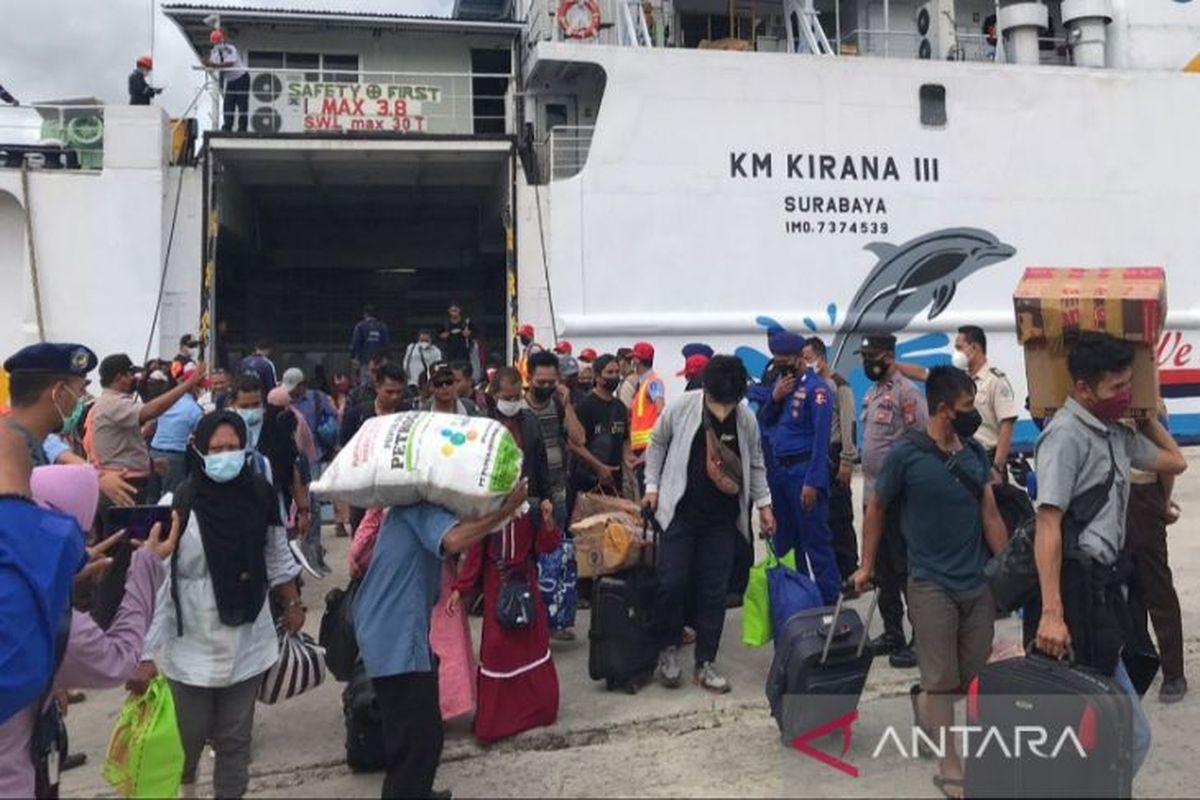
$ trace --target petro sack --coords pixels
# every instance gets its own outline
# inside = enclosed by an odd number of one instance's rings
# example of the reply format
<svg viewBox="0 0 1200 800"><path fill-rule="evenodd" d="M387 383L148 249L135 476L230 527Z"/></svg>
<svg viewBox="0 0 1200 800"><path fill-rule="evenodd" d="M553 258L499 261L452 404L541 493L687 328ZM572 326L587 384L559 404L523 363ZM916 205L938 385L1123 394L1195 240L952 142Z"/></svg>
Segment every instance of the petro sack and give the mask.
<svg viewBox="0 0 1200 800"><path fill-rule="evenodd" d="M265 675L258 698L261 703L272 704L297 696L318 686L323 682L325 674L324 651L308 634L289 634L280 632L280 654L278 660Z"/></svg>

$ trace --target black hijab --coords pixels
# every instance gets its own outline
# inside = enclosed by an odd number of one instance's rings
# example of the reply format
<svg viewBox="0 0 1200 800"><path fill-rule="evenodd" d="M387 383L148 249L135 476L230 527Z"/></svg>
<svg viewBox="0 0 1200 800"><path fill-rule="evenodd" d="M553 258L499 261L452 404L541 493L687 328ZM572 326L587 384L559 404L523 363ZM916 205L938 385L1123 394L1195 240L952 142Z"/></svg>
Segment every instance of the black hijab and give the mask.
<svg viewBox="0 0 1200 800"><path fill-rule="evenodd" d="M292 503L292 483L293 469L300 454L294 438L297 425L296 416L287 408L282 408L267 404L264 409L264 420L257 447L258 451L270 462L273 481L284 500L285 507Z"/></svg>
<svg viewBox="0 0 1200 800"><path fill-rule="evenodd" d="M268 592L265 552L268 526L272 517L272 498L270 486L247 462L237 477L225 484L211 480L204 471L202 456L208 453L211 439L220 426L228 425L235 431L243 449L247 440L246 426L240 416L231 411L216 411L203 416L195 430L193 447L187 452L192 465L190 477L177 488L175 507L196 515L221 622L226 625L237 626L255 622Z"/></svg>

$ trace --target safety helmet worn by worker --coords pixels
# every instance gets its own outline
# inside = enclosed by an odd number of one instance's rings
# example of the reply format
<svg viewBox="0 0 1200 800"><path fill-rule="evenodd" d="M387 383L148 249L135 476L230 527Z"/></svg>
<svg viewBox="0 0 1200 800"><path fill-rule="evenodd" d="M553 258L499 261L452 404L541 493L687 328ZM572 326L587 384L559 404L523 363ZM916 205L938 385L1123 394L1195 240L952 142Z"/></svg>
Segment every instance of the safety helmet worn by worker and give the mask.
<svg viewBox="0 0 1200 800"><path fill-rule="evenodd" d="M214 29L210 34L210 44L217 45L223 43L225 40L225 36L222 30L218 29Z"/></svg>
<svg viewBox="0 0 1200 800"><path fill-rule="evenodd" d="M151 57L147 55L138 58L136 62L137 67L149 70L153 70L153 62Z"/></svg>

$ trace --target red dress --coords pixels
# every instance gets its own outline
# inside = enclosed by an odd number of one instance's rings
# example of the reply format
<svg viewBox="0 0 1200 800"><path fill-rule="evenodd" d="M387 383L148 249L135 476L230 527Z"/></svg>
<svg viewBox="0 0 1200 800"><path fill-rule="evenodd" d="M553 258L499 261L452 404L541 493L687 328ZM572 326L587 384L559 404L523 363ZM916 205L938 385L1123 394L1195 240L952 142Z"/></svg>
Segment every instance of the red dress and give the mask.
<svg viewBox="0 0 1200 800"><path fill-rule="evenodd" d="M535 528L536 510L506 526L503 531L491 534L468 551L454 587L464 596L482 586L484 605L478 681L478 700L472 733L482 742L492 742L535 727L551 725L556 721L559 702L558 679L550 651L548 617L537 586L537 553L549 553L558 546L560 535L557 529ZM496 601L503 581L496 561L501 557L511 578L524 573L531 589L535 607L531 623L524 628L511 629L501 626L496 617Z"/></svg>

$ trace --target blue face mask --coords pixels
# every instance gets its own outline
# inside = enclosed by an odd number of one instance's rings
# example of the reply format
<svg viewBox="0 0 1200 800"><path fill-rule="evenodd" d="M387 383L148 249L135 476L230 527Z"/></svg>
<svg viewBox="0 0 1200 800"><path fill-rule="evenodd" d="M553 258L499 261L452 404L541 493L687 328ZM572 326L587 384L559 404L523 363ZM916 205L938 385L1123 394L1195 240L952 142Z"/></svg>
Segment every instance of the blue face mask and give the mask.
<svg viewBox="0 0 1200 800"><path fill-rule="evenodd" d="M247 444L250 449L256 448L259 440L263 424L264 416L264 412L262 408L255 408L251 409L235 409L235 411L242 419L246 425L248 438Z"/></svg>
<svg viewBox="0 0 1200 800"><path fill-rule="evenodd" d="M246 461L246 454L244 450L217 453L211 453L203 456L205 473L213 481L219 483L226 483L237 477L244 468Z"/></svg>

